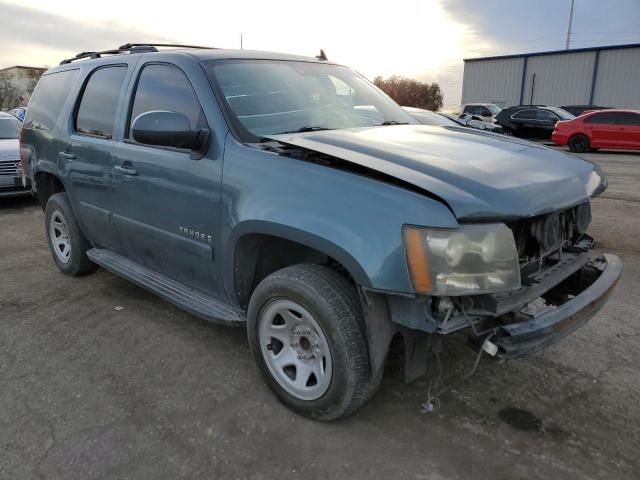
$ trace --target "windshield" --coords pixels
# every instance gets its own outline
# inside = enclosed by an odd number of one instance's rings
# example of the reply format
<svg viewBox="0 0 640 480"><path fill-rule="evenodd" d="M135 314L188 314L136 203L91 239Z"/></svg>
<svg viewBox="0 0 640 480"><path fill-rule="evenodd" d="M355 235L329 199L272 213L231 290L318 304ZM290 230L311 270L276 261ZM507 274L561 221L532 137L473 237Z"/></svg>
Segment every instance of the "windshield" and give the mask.
<svg viewBox="0 0 640 480"><path fill-rule="evenodd" d="M497 115L501 110L502 109L493 104L488 104L487 107L490 110L493 115Z"/></svg>
<svg viewBox="0 0 640 480"><path fill-rule="evenodd" d="M348 68L330 64L293 61L258 60L226 60L205 62L205 67L212 83L222 94L240 134L248 141L253 137L283 133L324 129L337 129L406 123L418 123L387 96L365 79Z"/></svg>
<svg viewBox="0 0 640 480"><path fill-rule="evenodd" d="M554 113L562 120L569 120L575 118L575 116L567 111L560 108L554 107L548 107L548 110L552 111Z"/></svg>
<svg viewBox="0 0 640 480"><path fill-rule="evenodd" d="M0 139L18 139L20 131L22 124L18 119L14 118L0 118Z"/></svg>

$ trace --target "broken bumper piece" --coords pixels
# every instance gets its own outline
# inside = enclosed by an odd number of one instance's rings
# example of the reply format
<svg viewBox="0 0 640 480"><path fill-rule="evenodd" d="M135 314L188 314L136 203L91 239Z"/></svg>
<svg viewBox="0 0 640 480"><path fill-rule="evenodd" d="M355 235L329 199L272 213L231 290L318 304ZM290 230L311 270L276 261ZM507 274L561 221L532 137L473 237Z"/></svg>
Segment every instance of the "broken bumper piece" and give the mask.
<svg viewBox="0 0 640 480"><path fill-rule="evenodd" d="M607 301L620 276L622 268L621 260L615 255L605 254L591 260L582 268L555 289L556 297L564 295L567 301L542 310L532 315L523 315L514 322L501 325L492 341L498 348L497 357L501 359L510 359L534 353L543 349L581 326L597 313Z"/></svg>

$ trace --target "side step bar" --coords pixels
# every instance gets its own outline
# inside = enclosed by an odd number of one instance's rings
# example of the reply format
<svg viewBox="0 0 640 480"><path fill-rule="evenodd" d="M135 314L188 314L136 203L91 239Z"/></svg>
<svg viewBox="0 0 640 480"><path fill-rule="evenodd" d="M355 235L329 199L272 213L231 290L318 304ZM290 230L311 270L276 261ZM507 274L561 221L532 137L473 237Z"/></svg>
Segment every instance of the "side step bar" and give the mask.
<svg viewBox="0 0 640 480"><path fill-rule="evenodd" d="M176 281L105 249L92 248L86 252L89 259L104 268L130 281L135 284L156 294L162 298L195 315L206 320L221 324L240 326L245 326L245 319L242 312L211 296L192 289Z"/></svg>

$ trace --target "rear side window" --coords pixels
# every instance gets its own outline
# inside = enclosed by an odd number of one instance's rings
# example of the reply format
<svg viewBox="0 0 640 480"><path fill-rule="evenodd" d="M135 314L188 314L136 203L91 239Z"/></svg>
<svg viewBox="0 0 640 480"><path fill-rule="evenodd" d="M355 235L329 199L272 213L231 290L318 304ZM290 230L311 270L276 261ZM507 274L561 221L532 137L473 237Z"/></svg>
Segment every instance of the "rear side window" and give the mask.
<svg viewBox="0 0 640 480"><path fill-rule="evenodd" d="M592 115L588 117L584 120L585 123L602 124L615 124L617 119L618 114L611 112L606 112L604 113L600 113Z"/></svg>
<svg viewBox="0 0 640 480"><path fill-rule="evenodd" d="M544 110L538 110L537 113L537 120L548 121L557 121L559 118L552 113L548 111Z"/></svg>
<svg viewBox="0 0 640 480"><path fill-rule="evenodd" d="M47 130L51 130L54 126L60 113L62 107L70 94L72 86L78 74L78 69L60 72L43 75L37 85L30 101L24 124L25 128L29 128Z"/></svg>
<svg viewBox="0 0 640 480"><path fill-rule="evenodd" d="M175 112L183 114L189 119L192 129L201 128L206 126L202 109L195 93L186 75L177 67L165 64L151 64L144 67L139 78L129 122L129 138L131 134L131 125L138 116L149 111L162 110Z"/></svg>
<svg viewBox="0 0 640 480"><path fill-rule="evenodd" d="M513 115L513 118L518 119L527 119L531 120L537 118L537 114L536 110L530 109L526 109L528 110L523 110L519 111Z"/></svg>
<svg viewBox="0 0 640 480"><path fill-rule="evenodd" d="M74 126L78 133L112 139L116 112L126 72L126 66L119 65L100 68L91 73L84 89L76 114Z"/></svg>
<svg viewBox="0 0 640 480"><path fill-rule="evenodd" d="M640 126L640 115L634 113L626 112L622 112L617 114L617 119L616 123L618 124L634 126Z"/></svg>

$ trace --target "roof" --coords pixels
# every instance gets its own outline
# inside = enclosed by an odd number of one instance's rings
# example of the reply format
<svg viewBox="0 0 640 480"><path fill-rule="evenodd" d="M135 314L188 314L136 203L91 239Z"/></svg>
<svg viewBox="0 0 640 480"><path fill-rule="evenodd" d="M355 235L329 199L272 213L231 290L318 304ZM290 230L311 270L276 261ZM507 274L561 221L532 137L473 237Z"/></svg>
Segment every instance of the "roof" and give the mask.
<svg viewBox="0 0 640 480"><path fill-rule="evenodd" d="M14 69L21 69L36 70L43 71L43 72L47 70L47 68L41 67L37 67L18 65L7 67L0 69L0 72L9 70Z"/></svg>
<svg viewBox="0 0 640 480"><path fill-rule="evenodd" d="M200 47L194 48L185 47L187 48L178 48L164 49L157 51L141 50L137 51L127 50L117 50L101 52L82 52L80 56L65 60L60 63L61 68L67 66L78 61L83 64L100 64L111 62L122 55L149 55L153 56L162 55L187 55L199 61L215 60L222 59L255 59L285 61L298 61L333 64L332 62L314 57L310 57L280 53L263 51L207 48ZM95 53L101 55L96 58L90 58L90 53ZM59 67L54 67L50 71L58 71Z"/></svg>
<svg viewBox="0 0 640 480"><path fill-rule="evenodd" d="M485 60L507 59L539 56L561 54L565 54L597 51L636 48L640 48L640 43L636 43L632 44L612 45L573 49L549 51L529 53L494 56L470 58L463 59L464 62L480 61Z"/></svg>

